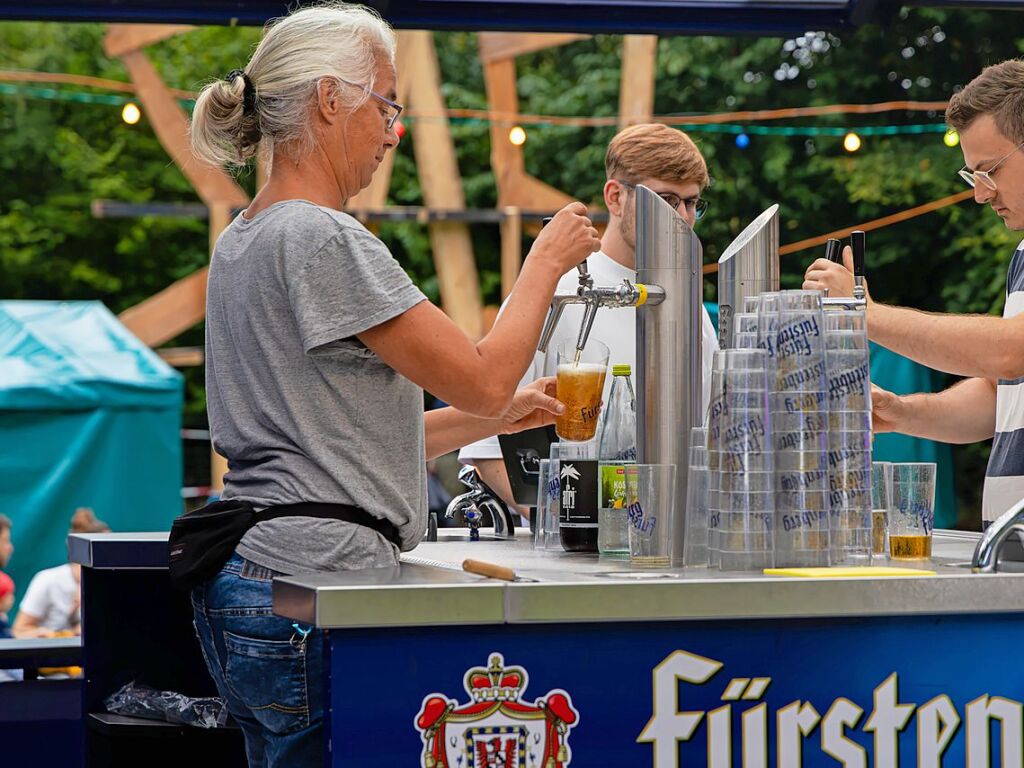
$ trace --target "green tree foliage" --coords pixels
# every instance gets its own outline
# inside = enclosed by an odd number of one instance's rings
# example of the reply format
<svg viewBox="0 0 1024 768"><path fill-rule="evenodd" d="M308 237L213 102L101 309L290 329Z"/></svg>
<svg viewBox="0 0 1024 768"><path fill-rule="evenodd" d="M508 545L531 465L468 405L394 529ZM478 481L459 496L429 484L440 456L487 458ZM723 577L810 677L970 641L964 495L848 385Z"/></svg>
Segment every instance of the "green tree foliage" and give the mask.
<svg viewBox="0 0 1024 768"><path fill-rule="evenodd" d="M0 297L103 300L115 313L136 303L207 262L206 222L180 219L95 219L89 204L100 197L131 202L197 200L185 178L169 159L145 120L131 128L121 121L118 107L0 93ZM659 40L655 110L660 114L685 114L897 100L942 101L986 66L1024 51L1014 14L903 9L881 24L839 34L809 33L792 39L677 37ZM751 136L750 146L741 150L727 132L693 131L714 176L711 213L698 227L710 263L751 218L773 202L781 203L783 244L870 220L959 191L960 152L943 146L940 133L866 138L858 154L846 154L838 137ZM869 273L875 298L926 309L986 313L1001 312L1007 262L1017 240L990 211L963 203L869 234ZM611 116L618 110L621 36L599 36L518 59L518 90L523 113ZM5 23L0 24L0 68L73 73L127 80L122 64L103 55L100 25ZM604 150L615 129L528 125L527 170L590 204L601 205ZM193 89L245 62L259 37L256 29L202 28L149 47L148 54L169 86ZM441 32L436 36L448 107L484 109L487 105L475 34ZM494 207L496 199L488 126L483 121L453 120L452 127L468 206ZM437 300L437 286L426 228L415 223L381 225L380 234L427 295ZM474 225L472 233L485 301L495 304L501 297L497 227ZM416 133L414 121L397 152L389 202L403 206L423 203L412 151ZM853 126L941 121L941 113L890 112L775 121L765 125ZM975 508L987 447L960 450L962 504ZM205 404L200 371L191 371L187 422L200 423ZM817 250L793 254L783 259L784 285L795 286ZM173 343L201 343L201 327ZM253 174L241 174L239 182L252 191Z"/></svg>

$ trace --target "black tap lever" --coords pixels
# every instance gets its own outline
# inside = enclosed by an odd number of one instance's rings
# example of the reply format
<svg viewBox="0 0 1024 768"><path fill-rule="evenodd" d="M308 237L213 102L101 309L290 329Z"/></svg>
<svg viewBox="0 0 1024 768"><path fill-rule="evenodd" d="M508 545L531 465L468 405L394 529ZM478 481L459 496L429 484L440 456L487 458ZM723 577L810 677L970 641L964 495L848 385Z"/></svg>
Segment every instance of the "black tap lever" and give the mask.
<svg viewBox="0 0 1024 768"><path fill-rule="evenodd" d="M866 236L864 231L857 230L851 233L851 242L853 255L854 277L854 298L859 299L864 299L866 295L866 290L864 286Z"/></svg>

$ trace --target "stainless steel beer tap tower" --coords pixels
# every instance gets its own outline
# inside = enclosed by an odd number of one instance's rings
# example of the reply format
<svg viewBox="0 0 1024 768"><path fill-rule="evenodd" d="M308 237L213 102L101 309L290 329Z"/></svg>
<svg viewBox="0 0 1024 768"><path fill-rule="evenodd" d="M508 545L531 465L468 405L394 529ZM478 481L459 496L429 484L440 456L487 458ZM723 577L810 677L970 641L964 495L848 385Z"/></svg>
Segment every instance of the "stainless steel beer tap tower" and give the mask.
<svg viewBox="0 0 1024 768"><path fill-rule="evenodd" d="M692 229L681 216L655 193L642 185L636 188L636 244L637 278L653 294L656 285L664 299L657 304L649 303L638 308L636 330L637 370L638 459L640 463L673 464L677 467L672 566L681 567L684 548L688 454L691 427L703 425L704 415L701 408L702 378L702 245Z"/></svg>
<svg viewBox="0 0 1024 768"><path fill-rule="evenodd" d="M727 349L733 347L734 330L733 315L743 311L744 298L769 291L778 291L780 287L779 226L778 205L774 204L763 212L742 231L727 248L718 261L719 338L720 348Z"/></svg>

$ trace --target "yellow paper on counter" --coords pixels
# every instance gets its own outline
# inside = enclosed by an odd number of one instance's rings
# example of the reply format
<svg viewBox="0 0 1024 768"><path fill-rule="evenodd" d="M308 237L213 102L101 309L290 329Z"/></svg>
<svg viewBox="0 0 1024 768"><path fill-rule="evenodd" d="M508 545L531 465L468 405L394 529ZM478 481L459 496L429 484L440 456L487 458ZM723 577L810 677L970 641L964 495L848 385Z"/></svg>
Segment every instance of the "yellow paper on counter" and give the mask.
<svg viewBox="0 0 1024 768"><path fill-rule="evenodd" d="M921 569L885 566L856 566L854 567L802 567L772 568L764 569L764 575L803 577L823 577L842 578L924 576L935 575L934 571Z"/></svg>

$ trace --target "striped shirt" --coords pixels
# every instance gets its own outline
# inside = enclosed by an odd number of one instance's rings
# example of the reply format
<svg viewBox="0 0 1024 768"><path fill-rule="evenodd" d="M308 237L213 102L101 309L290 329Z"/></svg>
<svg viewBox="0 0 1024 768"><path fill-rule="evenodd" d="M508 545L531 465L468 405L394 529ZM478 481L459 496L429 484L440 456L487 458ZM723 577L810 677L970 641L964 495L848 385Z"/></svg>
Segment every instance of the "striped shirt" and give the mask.
<svg viewBox="0 0 1024 768"><path fill-rule="evenodd" d="M983 521L992 521L1024 497L1024 377L1009 380L1000 379L997 384L995 434L985 478L982 511ZM1011 317L1024 311L1024 240L1015 252L1010 264L1007 279L1007 293L1003 317Z"/></svg>

